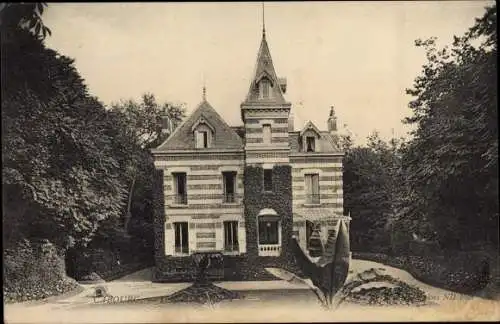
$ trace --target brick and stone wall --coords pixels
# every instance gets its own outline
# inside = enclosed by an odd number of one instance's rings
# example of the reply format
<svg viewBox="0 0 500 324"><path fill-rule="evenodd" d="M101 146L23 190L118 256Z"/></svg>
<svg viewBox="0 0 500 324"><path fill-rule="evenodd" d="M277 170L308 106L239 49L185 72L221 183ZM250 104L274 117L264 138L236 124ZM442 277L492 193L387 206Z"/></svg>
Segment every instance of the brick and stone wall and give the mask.
<svg viewBox="0 0 500 324"><path fill-rule="evenodd" d="M246 167L245 172L245 213L247 253L236 256L224 255L224 261L223 280L273 280L277 279L265 271L265 267L278 267L286 269L300 275L299 271L296 267L288 245L293 230L292 207L291 168L287 166L274 166L273 171L273 192L263 192L263 169L259 167ZM155 257L156 267L153 280L157 282L178 282L194 280L196 273L193 263L192 256L182 257L166 256L164 249L165 240L164 233L165 214L163 188L163 170L157 170L153 182L155 190L154 212L155 228ZM280 257L259 257L257 242L257 215L262 208L272 208L280 215L282 230L282 252Z"/></svg>

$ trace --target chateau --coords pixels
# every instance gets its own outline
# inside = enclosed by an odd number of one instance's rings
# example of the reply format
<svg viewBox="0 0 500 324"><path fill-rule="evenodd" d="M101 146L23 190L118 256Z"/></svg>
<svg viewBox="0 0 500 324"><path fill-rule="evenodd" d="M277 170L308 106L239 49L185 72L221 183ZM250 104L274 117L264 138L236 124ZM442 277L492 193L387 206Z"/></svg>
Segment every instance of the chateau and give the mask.
<svg viewBox="0 0 500 324"><path fill-rule="evenodd" d="M203 100L191 114L162 144L152 151L158 175L156 185L158 193L156 223L156 280L178 280L191 278L193 274L192 254L199 252L213 252L223 254L223 265L218 277L227 280L240 280L265 279L267 275L264 267L272 266L293 267L293 259L288 248L290 238L295 235L305 250L309 248L309 238L314 228L320 228L320 234L325 240L330 231L335 230L338 220L343 217L348 221L349 217L343 216L342 153L339 143L336 118L333 107L325 112L325 131L309 121L301 129L295 130L291 112L291 103L285 100L286 80L276 76L264 28L255 69L246 97L240 107L243 126L229 126L207 100L204 91Z"/></svg>

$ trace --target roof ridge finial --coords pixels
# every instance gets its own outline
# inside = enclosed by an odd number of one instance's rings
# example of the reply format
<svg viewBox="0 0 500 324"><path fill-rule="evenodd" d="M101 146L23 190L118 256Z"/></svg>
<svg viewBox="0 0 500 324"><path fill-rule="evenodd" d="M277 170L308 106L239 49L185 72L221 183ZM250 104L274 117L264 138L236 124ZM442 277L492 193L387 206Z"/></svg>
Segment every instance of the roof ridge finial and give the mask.
<svg viewBox="0 0 500 324"><path fill-rule="evenodd" d="M206 83L205 74L203 74L203 81L202 96L202 100L205 101L206 101Z"/></svg>
<svg viewBox="0 0 500 324"><path fill-rule="evenodd" d="M266 35L265 26L265 9L264 0L262 3L262 35L265 40Z"/></svg>

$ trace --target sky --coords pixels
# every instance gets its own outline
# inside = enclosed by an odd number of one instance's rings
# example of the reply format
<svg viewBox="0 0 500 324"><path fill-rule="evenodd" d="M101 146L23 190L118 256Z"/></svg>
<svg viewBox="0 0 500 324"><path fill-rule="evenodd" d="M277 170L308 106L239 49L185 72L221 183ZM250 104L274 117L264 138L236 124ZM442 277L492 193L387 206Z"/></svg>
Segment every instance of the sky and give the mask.
<svg viewBox="0 0 500 324"><path fill-rule="evenodd" d="M327 127L326 122L331 105L335 107L340 129L345 124L353 135L357 144L364 144L368 135L377 130L384 139L405 136L410 129L400 121L411 114L408 104L412 97L405 94L405 89L411 87L426 61L424 49L415 47L414 40L436 36L438 46L450 44L454 35L462 35L474 22L474 18L482 16L485 7L493 1L473 1L321 2L265 2L266 34L277 76L287 78L287 92L285 96L292 106L296 129L301 129L309 119L324 131ZM139 99L144 92L152 93L162 102L185 103L188 113L194 110L202 99L202 88L206 83L207 99L231 126L241 125L240 105L247 93L254 69L262 34L262 2L157 3L50 3L44 14L44 22L52 31L52 36L46 40L47 45L62 54L74 58L76 67L88 85L90 92L107 105L122 99Z"/></svg>

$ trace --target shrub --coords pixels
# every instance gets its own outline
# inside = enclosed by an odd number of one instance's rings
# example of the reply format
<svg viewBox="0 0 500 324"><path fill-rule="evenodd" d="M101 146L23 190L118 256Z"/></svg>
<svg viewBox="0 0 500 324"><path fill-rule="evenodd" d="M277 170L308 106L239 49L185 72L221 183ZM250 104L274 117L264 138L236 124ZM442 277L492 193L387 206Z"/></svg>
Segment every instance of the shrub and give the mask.
<svg viewBox="0 0 500 324"><path fill-rule="evenodd" d="M24 239L12 248L4 250L4 297L6 302L33 300L54 296L72 290L78 286L76 282L66 277L65 270L64 259L58 252L54 245L46 241L34 244Z"/></svg>

